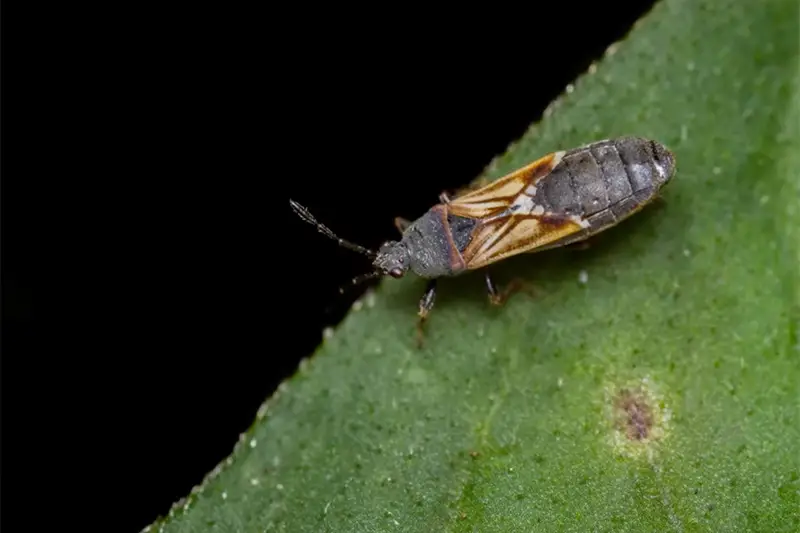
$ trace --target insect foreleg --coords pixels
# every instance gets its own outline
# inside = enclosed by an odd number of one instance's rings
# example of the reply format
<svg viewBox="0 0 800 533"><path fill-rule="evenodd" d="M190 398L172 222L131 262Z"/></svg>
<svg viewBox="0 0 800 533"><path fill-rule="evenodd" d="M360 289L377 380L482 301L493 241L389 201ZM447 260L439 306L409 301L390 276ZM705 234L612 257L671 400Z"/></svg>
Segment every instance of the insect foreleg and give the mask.
<svg viewBox="0 0 800 533"><path fill-rule="evenodd" d="M395 225L399 232L402 233L406 230L411 223L411 221L401 217L395 217L394 222Z"/></svg>
<svg viewBox="0 0 800 533"><path fill-rule="evenodd" d="M429 280L425 291L419 303L419 319L417 323L417 336L418 346L421 347L423 342L423 327L428 314L433 307L435 301L436 291L436 279Z"/></svg>

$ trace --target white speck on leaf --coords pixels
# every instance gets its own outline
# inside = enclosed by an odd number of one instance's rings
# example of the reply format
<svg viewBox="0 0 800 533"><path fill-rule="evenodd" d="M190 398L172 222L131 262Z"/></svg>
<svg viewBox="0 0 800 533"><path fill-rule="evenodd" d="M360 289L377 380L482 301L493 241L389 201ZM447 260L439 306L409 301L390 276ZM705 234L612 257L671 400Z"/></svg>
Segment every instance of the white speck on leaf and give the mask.
<svg viewBox="0 0 800 533"><path fill-rule="evenodd" d="M761 205L764 205L768 203L770 198L768 195L765 195L761 197L759 201Z"/></svg>
<svg viewBox="0 0 800 533"><path fill-rule="evenodd" d="M683 250L683 254L685 257L689 257L691 254L690 250L689 249L685 249Z"/></svg>
<svg viewBox="0 0 800 533"><path fill-rule="evenodd" d="M256 478L252 478L250 481L251 485L255 486L259 484L259 480Z"/></svg>
<svg viewBox="0 0 800 533"><path fill-rule="evenodd" d="M687 65L687 70L692 71L696 70L695 69L695 63L690 61Z"/></svg>
<svg viewBox="0 0 800 533"><path fill-rule="evenodd" d="M279 482L276 486L276 489L282 491L284 488L285 487L281 484Z"/></svg>
<svg viewBox="0 0 800 533"><path fill-rule="evenodd" d="M328 513L328 510L331 504L330 500L329 502L327 502L324 508L324 509L323 513L326 514Z"/></svg>
<svg viewBox="0 0 800 533"><path fill-rule="evenodd" d="M228 495L227 496L227 491L223 491L221 495L223 500L226 500Z"/></svg>
<svg viewBox="0 0 800 533"><path fill-rule="evenodd" d="M688 128L685 124L681 126L680 135L681 141L686 141L688 138Z"/></svg>
<svg viewBox="0 0 800 533"><path fill-rule="evenodd" d="M257 440L254 438L252 439L251 439L249 444L251 448L255 448L257 444Z"/></svg>
<svg viewBox="0 0 800 533"><path fill-rule="evenodd" d="M563 378L559 377L557 383L558 387L561 388L563 387L564 382Z"/></svg>
<svg viewBox="0 0 800 533"><path fill-rule="evenodd" d="M323 330L323 338L325 339L329 339L333 337L334 331L332 327L325 327Z"/></svg>
<svg viewBox="0 0 800 533"><path fill-rule="evenodd" d="M367 292L366 299L366 304L368 308L373 308L376 302L376 298L375 294L373 290L371 290Z"/></svg>
<svg viewBox="0 0 800 533"><path fill-rule="evenodd" d="M720 167L714 167L712 170L712 171L714 175L718 175L721 174L722 170Z"/></svg>
<svg viewBox="0 0 800 533"><path fill-rule="evenodd" d="M571 94L574 90L574 85L572 84L568 84L566 87L566 92L567 94Z"/></svg>
<svg viewBox="0 0 800 533"><path fill-rule="evenodd" d="M352 308L352 310L358 312L356 311L360 311L363 307L363 301L360 299L353 301Z"/></svg>
<svg viewBox="0 0 800 533"><path fill-rule="evenodd" d="M586 284L588 281L588 275L587 271L583 270L582 269L579 273L578 279L581 284Z"/></svg>

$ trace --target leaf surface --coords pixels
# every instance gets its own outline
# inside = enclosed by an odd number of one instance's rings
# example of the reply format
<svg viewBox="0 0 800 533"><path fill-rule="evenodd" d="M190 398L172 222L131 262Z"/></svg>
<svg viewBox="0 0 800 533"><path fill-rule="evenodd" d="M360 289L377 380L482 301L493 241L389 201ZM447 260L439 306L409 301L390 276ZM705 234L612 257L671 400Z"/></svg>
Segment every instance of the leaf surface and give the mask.
<svg viewBox="0 0 800 533"><path fill-rule="evenodd" d="M667 0L661 3L546 112L545 118L488 167L484 178L494 179L551 151L619 135L642 135L664 142L677 156L677 172L659 202L600 236L587 251L557 250L510 259L493 270L500 285L518 276L535 285L535 296L520 292L498 310L488 305L481 273L442 281L421 352L414 345L415 311L425 283L419 279L388 280L362 300L311 359L267 401L231 457L151 529L168 532L577 531L797 531L800 527L800 295L798 291L800 204L800 79L798 75L798 2L790 0L756 2Z"/></svg>

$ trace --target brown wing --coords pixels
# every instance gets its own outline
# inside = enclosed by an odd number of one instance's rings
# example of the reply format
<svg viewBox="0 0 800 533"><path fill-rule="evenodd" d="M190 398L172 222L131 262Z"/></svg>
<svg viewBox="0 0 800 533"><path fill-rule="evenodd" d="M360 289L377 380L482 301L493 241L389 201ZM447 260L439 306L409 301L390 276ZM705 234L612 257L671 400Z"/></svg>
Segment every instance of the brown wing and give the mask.
<svg viewBox="0 0 800 533"><path fill-rule="evenodd" d="M576 217L566 217L544 213L542 214L512 214L496 217L480 223L474 230L471 241L461 254L469 269L477 269L511 256L531 251L585 229L585 223Z"/></svg>
<svg viewBox="0 0 800 533"><path fill-rule="evenodd" d="M527 165L492 182L485 186L452 199L447 205L450 213L464 217L480 219L501 213L512 205L517 198L528 188L549 174L561 160L565 152L553 152Z"/></svg>
<svg viewBox="0 0 800 533"><path fill-rule="evenodd" d="M584 229L587 224L580 219L556 213L549 213L535 203L534 198L537 183L548 175L561 161L566 152L561 151L551 153L518 170L511 173L483 187L460 196L447 203L448 213L480 220L472 232L470 242L461 253L468 269L476 269L501 260L510 256L530 251L554 242Z"/></svg>

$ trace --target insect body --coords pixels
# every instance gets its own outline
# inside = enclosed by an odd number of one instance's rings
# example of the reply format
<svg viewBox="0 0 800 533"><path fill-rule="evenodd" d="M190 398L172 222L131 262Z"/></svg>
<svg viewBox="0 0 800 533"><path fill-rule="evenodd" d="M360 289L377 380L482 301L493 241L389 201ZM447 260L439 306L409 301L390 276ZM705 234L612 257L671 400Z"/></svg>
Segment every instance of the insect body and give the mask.
<svg viewBox="0 0 800 533"><path fill-rule="evenodd" d="M522 253L545 250L582 241L630 216L655 199L660 189L673 177L676 159L669 150L658 142L638 137L623 137L593 143L574 149L551 153L483 187L452 198L443 192L439 202L413 223L398 217L395 222L402 235L401 240L385 242L377 252L344 241L316 220L295 201L290 202L300 216L340 244L371 256L375 271L355 280L386 275L398 278L410 271L430 281L420 302L420 325L434 305L437 279L485 267L503 259ZM505 297L498 292L487 271L486 282L491 302L499 304Z"/></svg>

